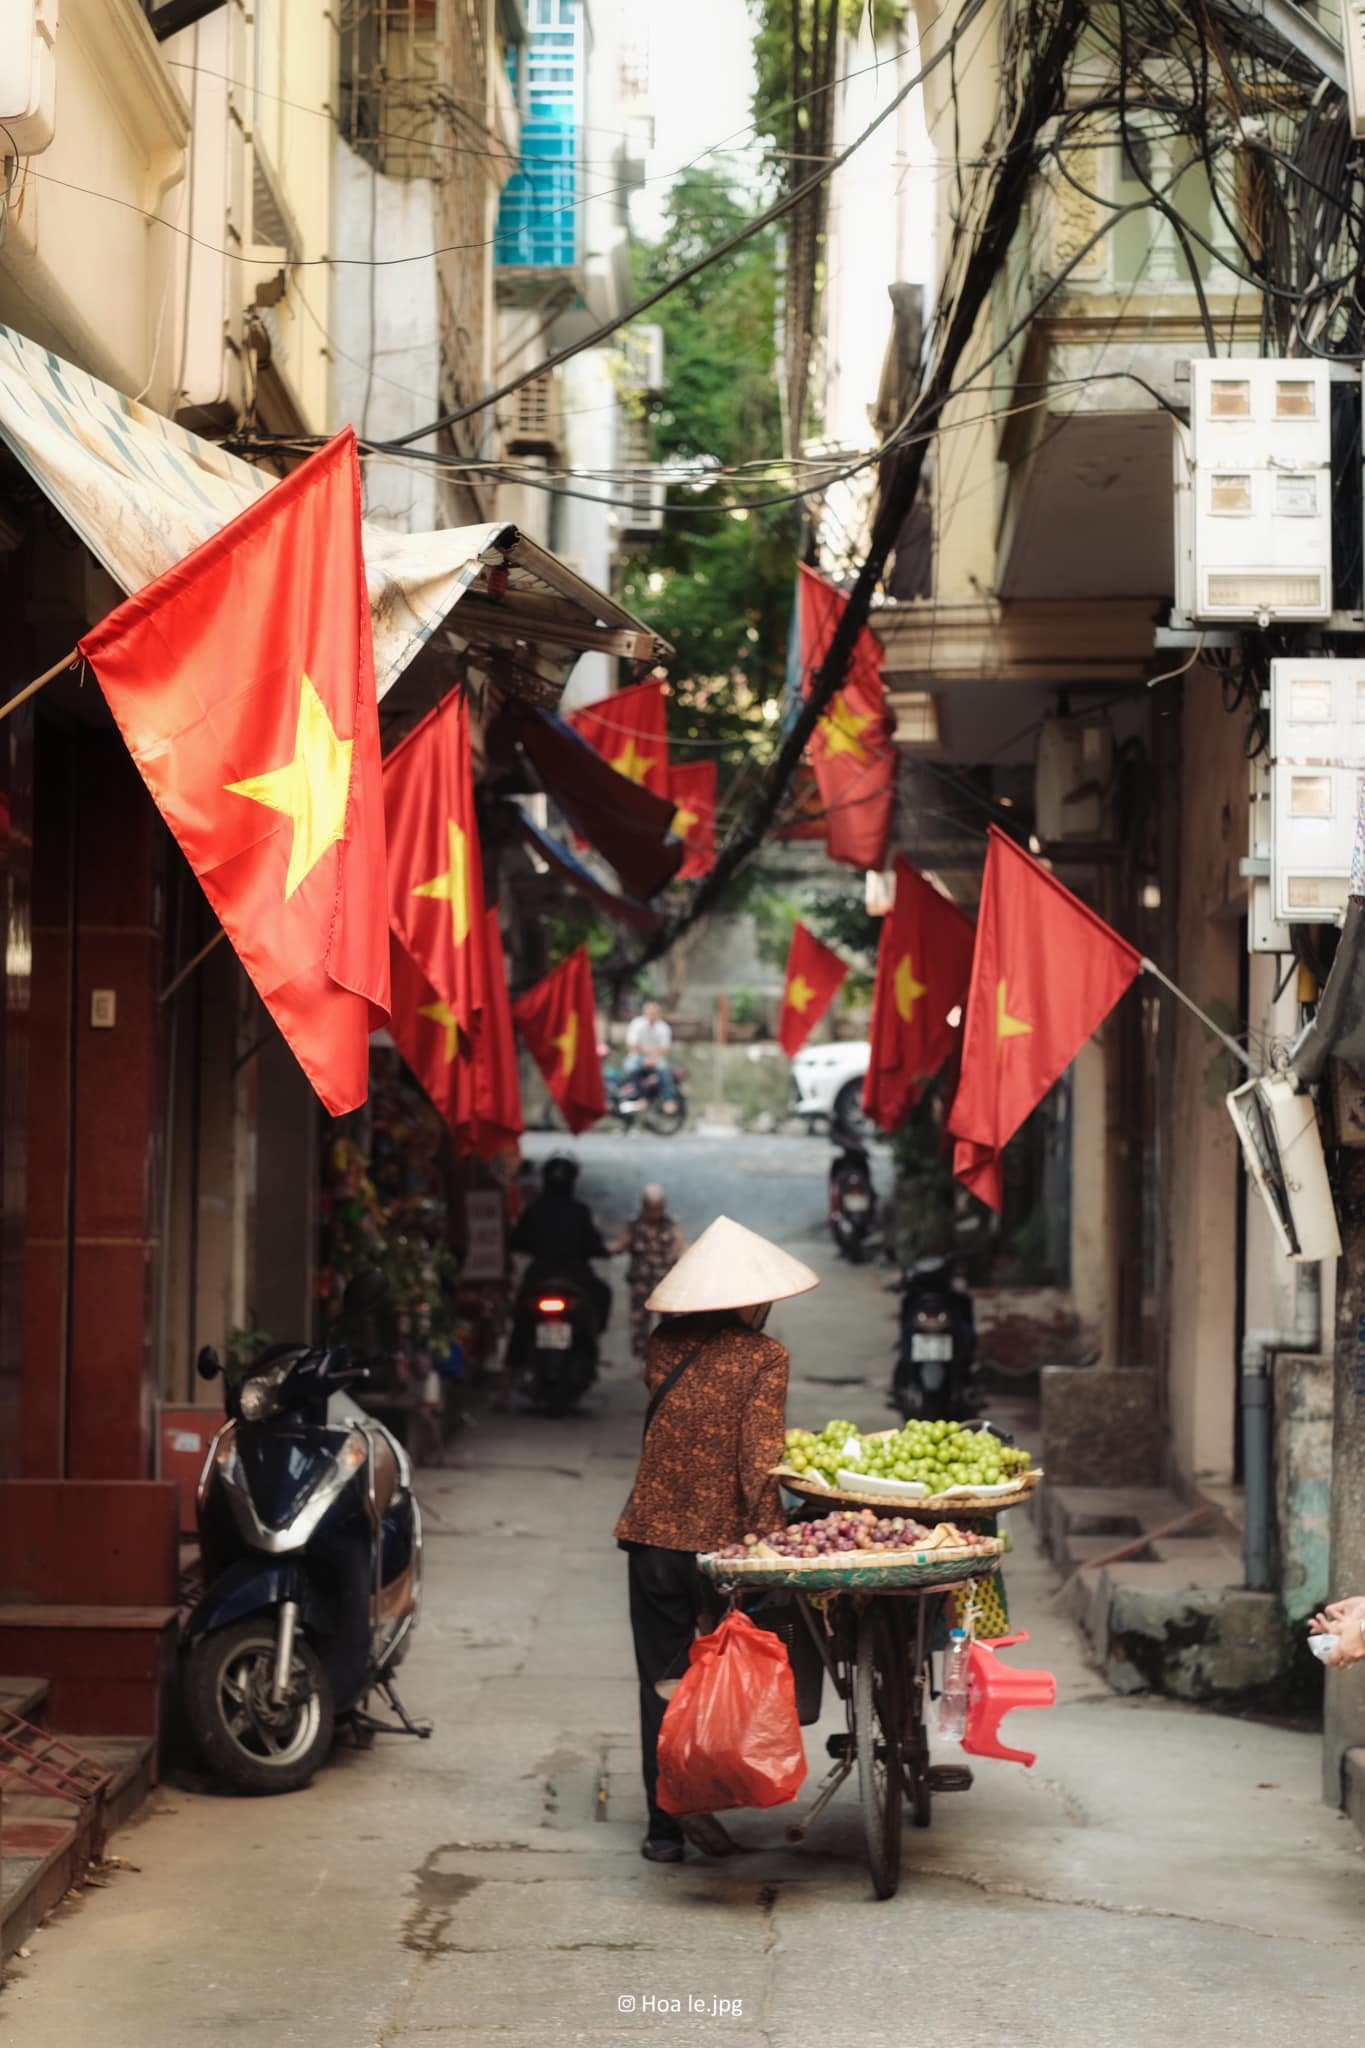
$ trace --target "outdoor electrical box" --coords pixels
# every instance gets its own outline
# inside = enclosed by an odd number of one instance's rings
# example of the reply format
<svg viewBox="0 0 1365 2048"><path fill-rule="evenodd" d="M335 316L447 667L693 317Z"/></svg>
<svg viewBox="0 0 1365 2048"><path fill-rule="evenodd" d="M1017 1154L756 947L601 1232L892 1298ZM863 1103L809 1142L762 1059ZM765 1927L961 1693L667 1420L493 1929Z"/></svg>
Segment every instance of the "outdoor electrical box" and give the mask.
<svg viewBox="0 0 1365 2048"><path fill-rule="evenodd" d="M1287 1076L1267 1074L1227 1094L1226 1105L1239 1136L1248 1173L1261 1194L1283 1252L1291 1259L1312 1262L1340 1255L1341 1243L1315 1106L1310 1094L1297 1091Z"/></svg>
<svg viewBox="0 0 1365 2048"><path fill-rule="evenodd" d="M25 157L44 152L53 140L55 105L55 45L58 17L58 0L0 0L0 158Z"/></svg>
<svg viewBox="0 0 1365 2048"><path fill-rule="evenodd" d="M1356 840L1359 780L1365 768L1365 661L1317 657L1272 660L1270 693L1271 883L1273 916L1288 923L1337 923L1345 912Z"/></svg>
<svg viewBox="0 0 1365 2048"><path fill-rule="evenodd" d="M1249 837L1249 858L1244 871L1250 880L1247 930L1248 952L1282 955L1294 951L1290 925L1275 915L1271 863L1273 839L1272 808L1272 781L1269 749L1258 754L1250 763Z"/></svg>
<svg viewBox="0 0 1365 2048"><path fill-rule="evenodd" d="M1035 774L1035 827L1045 845L1073 842L1097 843L1113 837L1115 782L1115 743L1113 727L1107 715L1102 713L1047 718L1040 729Z"/></svg>
<svg viewBox="0 0 1365 2048"><path fill-rule="evenodd" d="M1330 491L1330 365L1319 360L1215 358L1191 363L1191 424L1187 502L1177 489L1177 590L1187 617L1202 623L1327 620L1332 608Z"/></svg>
<svg viewBox="0 0 1365 2048"><path fill-rule="evenodd" d="M1365 0L1342 0L1341 25L1351 132L1356 139L1365 138Z"/></svg>

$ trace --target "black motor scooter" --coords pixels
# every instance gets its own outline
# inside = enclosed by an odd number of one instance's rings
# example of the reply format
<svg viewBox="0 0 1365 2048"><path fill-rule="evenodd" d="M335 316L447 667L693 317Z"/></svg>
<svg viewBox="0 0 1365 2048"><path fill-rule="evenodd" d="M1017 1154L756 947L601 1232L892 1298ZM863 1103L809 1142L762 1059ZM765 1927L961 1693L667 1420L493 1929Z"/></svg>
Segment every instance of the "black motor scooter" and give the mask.
<svg viewBox="0 0 1365 2048"><path fill-rule="evenodd" d="M393 1689L393 1673L408 1648L420 1611L422 1552L420 1515L407 1456L395 1438L348 1397L367 1374L340 1343L271 1346L238 1380L224 1376L226 1419L211 1443L198 1488L197 1517L206 1588L188 1623L183 1693L191 1730L214 1775L249 1794L292 1791L306 1784L329 1753L337 1720L347 1719L364 1738L377 1729L427 1736L431 1726L412 1722ZM381 1275L361 1275L348 1287L342 1323L377 1306L385 1288ZM364 1709L373 1689L386 1699L398 1722L375 1721ZM204 1380L223 1374L216 1352L206 1347L197 1364Z"/></svg>
<svg viewBox="0 0 1365 2048"><path fill-rule="evenodd" d="M913 1418L966 1421L980 1413L980 1403L973 1380L975 1329L971 1296L961 1283L955 1258L938 1256L917 1260L903 1279L897 1352L890 1403L907 1421Z"/></svg>
<svg viewBox="0 0 1365 2048"><path fill-rule="evenodd" d="M518 1302L512 1344L519 1388L533 1405L556 1417L568 1414L597 1378L599 1351L598 1311L583 1283L568 1275L534 1279L528 1274Z"/></svg>
<svg viewBox="0 0 1365 2048"><path fill-rule="evenodd" d="M877 1203L868 1154L860 1139L836 1125L830 1135L838 1150L829 1171L828 1208L829 1225L838 1251L852 1263L859 1263L865 1254L877 1222Z"/></svg>

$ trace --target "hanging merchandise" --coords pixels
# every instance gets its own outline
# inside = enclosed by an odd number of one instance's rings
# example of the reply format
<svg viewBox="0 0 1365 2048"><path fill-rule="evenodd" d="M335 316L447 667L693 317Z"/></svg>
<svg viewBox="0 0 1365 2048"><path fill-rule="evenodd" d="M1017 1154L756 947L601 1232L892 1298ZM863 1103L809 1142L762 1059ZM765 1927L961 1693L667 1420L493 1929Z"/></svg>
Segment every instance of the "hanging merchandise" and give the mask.
<svg viewBox="0 0 1365 2048"><path fill-rule="evenodd" d="M384 817L371 630L361 543L359 474L354 433L347 429L180 563L120 605L80 642L144 781L255 986L329 1113L344 1114L367 1098L370 1031L387 1021L389 1000Z"/></svg>
<svg viewBox="0 0 1365 2048"><path fill-rule="evenodd" d="M998 1212L1002 1195L1001 1154L1004 1147L1142 970L1142 955L994 825L990 829L963 1037L961 1077L948 1124L955 1139L954 1171L973 1193Z"/></svg>
<svg viewBox="0 0 1365 2048"><path fill-rule="evenodd" d="M572 1132L579 1133L601 1117L607 1105L599 1055L595 1002L589 957L585 947L580 947L511 1006L517 1027L544 1077L548 1090Z"/></svg>
<svg viewBox="0 0 1365 2048"><path fill-rule="evenodd" d="M971 971L974 929L969 919L902 856L894 863L895 897L879 939L870 1039L870 1057L862 1099L864 1111L887 1133L896 1130L914 1107L923 1087L941 1068L957 1042L961 1019L949 1021L965 1004Z"/></svg>
<svg viewBox="0 0 1365 2048"><path fill-rule="evenodd" d="M787 962L778 1031L778 1040L788 1057L794 1057L833 1002L848 973L847 964L799 921L794 924Z"/></svg>

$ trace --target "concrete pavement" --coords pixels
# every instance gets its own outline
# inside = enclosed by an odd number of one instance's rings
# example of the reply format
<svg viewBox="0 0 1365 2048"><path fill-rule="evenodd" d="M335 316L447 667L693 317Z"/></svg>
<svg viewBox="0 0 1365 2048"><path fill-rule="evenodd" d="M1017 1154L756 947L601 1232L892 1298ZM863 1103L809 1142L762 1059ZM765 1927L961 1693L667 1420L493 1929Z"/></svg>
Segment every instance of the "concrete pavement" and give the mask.
<svg viewBox="0 0 1365 2048"><path fill-rule="evenodd" d="M635 1688L613 1519L630 1485L643 1401L628 1367L615 1364L586 1414L564 1421L491 1416L464 1438L448 1469L425 1475L429 1588L420 1639L404 1672L404 1697L438 1724L430 1744L383 1740L370 1755L343 1751L306 1793L272 1803L222 1799L203 1787L169 1786L113 1847L134 1865L54 1918L0 1996L5 2048L161 2048L204 2040L257 2048L413 2048L424 2044L622 2048L643 2042L777 2048L941 2041L954 2047L1149 2048L1358 2040L1365 1871L1352 1829L1318 1802L1318 1741L1314 1734L1108 1694L1047 1598L1057 1582L1017 1516L1009 1582L1014 1617L1033 1637L1015 1656L1057 1672L1060 1704L1006 1730L1040 1755L1035 1771L984 1762L970 1795L937 1800L932 1830L906 1833L905 1879L895 1901L874 1903L862 1860L858 1808L848 1786L799 1851L781 1846L787 1810L734 1818L741 1854L662 1870L641 1862ZM663 1177L690 1232L722 1205L821 1265L827 1285L779 1317L794 1358L791 1417L817 1426L833 1413L879 1424L893 1309L879 1269L838 1267L820 1234L826 1148L799 1140L649 1140L592 1138L580 1148L590 1191L617 1222L647 1178ZM809 1742L813 1781L819 1777L829 1716Z"/></svg>

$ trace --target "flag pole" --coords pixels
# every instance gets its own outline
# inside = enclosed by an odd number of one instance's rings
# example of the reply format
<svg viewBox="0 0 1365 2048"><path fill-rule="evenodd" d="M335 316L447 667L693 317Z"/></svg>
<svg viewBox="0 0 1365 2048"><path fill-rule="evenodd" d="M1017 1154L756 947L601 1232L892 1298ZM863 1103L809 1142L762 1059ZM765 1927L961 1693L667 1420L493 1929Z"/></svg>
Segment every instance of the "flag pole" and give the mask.
<svg viewBox="0 0 1365 2048"><path fill-rule="evenodd" d="M174 976L160 993L159 1002L164 1005L192 974L201 963L226 937L226 931L220 927L213 937L194 954Z"/></svg>
<svg viewBox="0 0 1365 2048"><path fill-rule="evenodd" d="M1255 1063L1246 1050L1218 1026L1204 1010L1148 957L1142 956L1140 964L1142 969L1152 975L1186 1006L1211 1034L1219 1040L1243 1065L1250 1072L1255 1072Z"/></svg>
<svg viewBox="0 0 1365 2048"><path fill-rule="evenodd" d="M79 659L79 649L73 649L45 672L32 681L15 695L0 705L0 721L6 718L48 683L65 670L74 667Z"/></svg>

